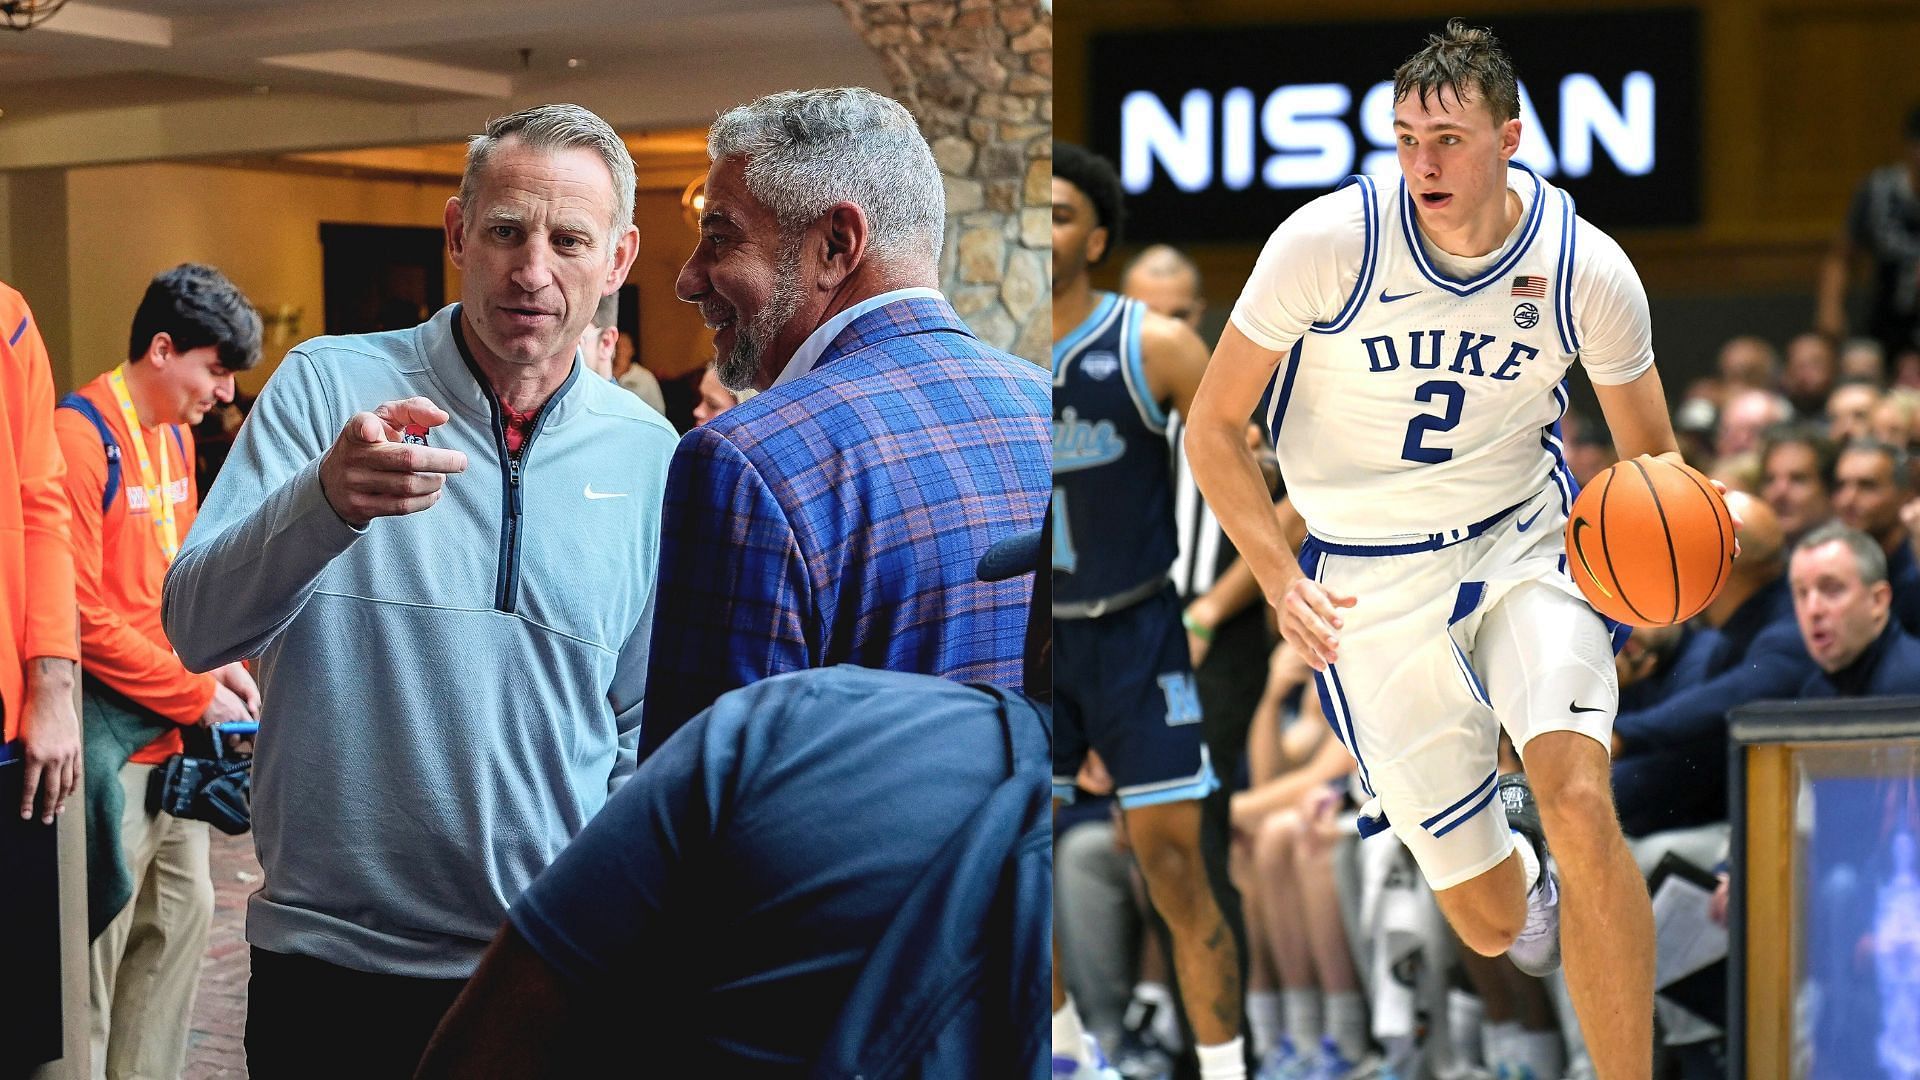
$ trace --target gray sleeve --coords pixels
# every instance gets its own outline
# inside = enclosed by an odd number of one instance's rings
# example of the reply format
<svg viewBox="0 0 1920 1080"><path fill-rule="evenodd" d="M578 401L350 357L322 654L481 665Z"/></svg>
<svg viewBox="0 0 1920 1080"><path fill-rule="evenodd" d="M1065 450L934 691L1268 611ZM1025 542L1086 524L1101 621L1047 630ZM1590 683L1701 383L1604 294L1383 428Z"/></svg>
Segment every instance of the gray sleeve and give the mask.
<svg viewBox="0 0 1920 1080"><path fill-rule="evenodd" d="M289 355L261 393L165 580L162 623L178 655L190 670L207 671L240 658L257 655L298 615L330 562L366 531L344 523L324 497L318 479L319 463L346 417L332 418L318 365L298 350Z"/></svg>
<svg viewBox="0 0 1920 1080"><path fill-rule="evenodd" d="M614 714L618 745L616 761L609 779L609 792L616 791L634 771L637 764L657 586L650 581L645 608L617 658L615 671L607 695Z"/></svg>

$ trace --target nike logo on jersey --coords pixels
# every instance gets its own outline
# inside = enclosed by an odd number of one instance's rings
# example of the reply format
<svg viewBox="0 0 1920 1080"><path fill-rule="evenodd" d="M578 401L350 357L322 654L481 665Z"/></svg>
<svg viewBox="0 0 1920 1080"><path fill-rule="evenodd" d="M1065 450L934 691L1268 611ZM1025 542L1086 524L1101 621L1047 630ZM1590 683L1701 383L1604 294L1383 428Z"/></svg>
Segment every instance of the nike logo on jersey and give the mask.
<svg viewBox="0 0 1920 1080"><path fill-rule="evenodd" d="M1575 702L1570 702L1569 710L1575 714L1604 712L1605 710L1599 707L1581 707Z"/></svg>
<svg viewBox="0 0 1920 1080"><path fill-rule="evenodd" d="M1379 298L1381 303L1386 304L1395 302L1418 294L1419 290L1397 295L1390 295L1384 288Z"/></svg>
<svg viewBox="0 0 1920 1080"><path fill-rule="evenodd" d="M1516 526L1517 530L1523 532L1528 530L1544 510L1544 506L1536 511L1524 521L1518 522Z"/></svg>
<svg viewBox="0 0 1920 1080"><path fill-rule="evenodd" d="M599 492L595 491L589 482L584 489L584 497L589 500L597 500L628 497L629 493L619 493Z"/></svg>

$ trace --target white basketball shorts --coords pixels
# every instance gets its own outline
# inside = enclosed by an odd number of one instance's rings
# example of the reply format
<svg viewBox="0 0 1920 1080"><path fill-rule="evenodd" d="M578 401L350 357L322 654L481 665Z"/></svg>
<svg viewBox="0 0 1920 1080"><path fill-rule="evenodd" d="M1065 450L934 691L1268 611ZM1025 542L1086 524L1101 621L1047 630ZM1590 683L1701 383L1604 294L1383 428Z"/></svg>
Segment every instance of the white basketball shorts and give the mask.
<svg viewBox="0 0 1920 1080"><path fill-rule="evenodd" d="M1608 745L1618 700L1612 624L1593 611L1566 572L1564 539L1566 507L1561 489L1551 481L1529 499L1465 530L1393 540L1349 540L1311 534L1300 552L1302 568L1333 592L1357 597L1357 605L1343 609L1337 663L1315 677L1325 714L1359 764L1361 781L1372 799L1363 812L1362 833L1380 830L1382 817L1413 854L1434 891L1450 888L1495 867L1513 848L1495 785L1499 727L1504 726L1524 761L1527 744L1542 731L1573 731Z"/></svg>

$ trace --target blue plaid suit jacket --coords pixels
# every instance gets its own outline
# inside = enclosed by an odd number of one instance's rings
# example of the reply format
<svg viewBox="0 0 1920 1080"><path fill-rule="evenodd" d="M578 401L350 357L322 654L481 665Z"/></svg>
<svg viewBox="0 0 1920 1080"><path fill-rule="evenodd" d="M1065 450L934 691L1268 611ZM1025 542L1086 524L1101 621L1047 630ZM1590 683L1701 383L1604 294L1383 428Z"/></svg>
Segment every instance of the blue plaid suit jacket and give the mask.
<svg viewBox="0 0 1920 1080"><path fill-rule="evenodd" d="M977 340L944 300L910 297L868 312L842 329L810 374L751 398L683 437L669 469L641 751L643 758L723 693L774 674L843 663L1021 688L1023 640L1031 581L1024 576L992 584L975 581L975 562L993 540L1042 526L1051 486L1051 382L1046 370Z"/></svg>

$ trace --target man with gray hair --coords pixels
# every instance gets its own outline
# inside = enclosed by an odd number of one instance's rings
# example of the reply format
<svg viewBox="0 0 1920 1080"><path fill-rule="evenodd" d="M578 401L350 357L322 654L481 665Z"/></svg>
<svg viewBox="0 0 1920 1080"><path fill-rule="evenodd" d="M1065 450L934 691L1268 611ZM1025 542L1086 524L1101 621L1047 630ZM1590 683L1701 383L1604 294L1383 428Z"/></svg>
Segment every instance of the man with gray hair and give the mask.
<svg viewBox="0 0 1920 1080"><path fill-rule="evenodd" d="M1039 528L1051 489L1050 385L1046 371L976 339L936 288L945 217L940 173L923 136L903 106L867 89L843 88L775 94L727 112L709 130L710 171L698 245L679 276L676 291L714 328L718 377L729 387L764 391L686 435L669 474L643 757L726 691L784 672L846 663L1020 688L1026 583L975 581L971 555L1002 533Z"/></svg>
<svg viewBox="0 0 1920 1080"><path fill-rule="evenodd" d="M1891 615L1892 590L1888 578L1888 562L1882 546L1869 535L1838 522L1830 522L1809 532L1795 547L1788 574L1797 620L1806 649L1820 669L1809 677L1798 696L1805 698L1920 695L1920 641L1909 635Z"/></svg>
<svg viewBox="0 0 1920 1080"><path fill-rule="evenodd" d="M671 426L631 395L583 371L578 346L599 302L624 281L637 248L632 157L605 122L579 106L548 104L498 119L471 141L464 180L443 214L450 257L463 272L461 300L412 330L310 340L290 353L265 387L165 584L164 626L183 663L197 672L258 656L264 716L254 769L253 819L265 880L249 901L248 1063L252 1076L406 1076L517 895L595 814L635 764Z"/></svg>

